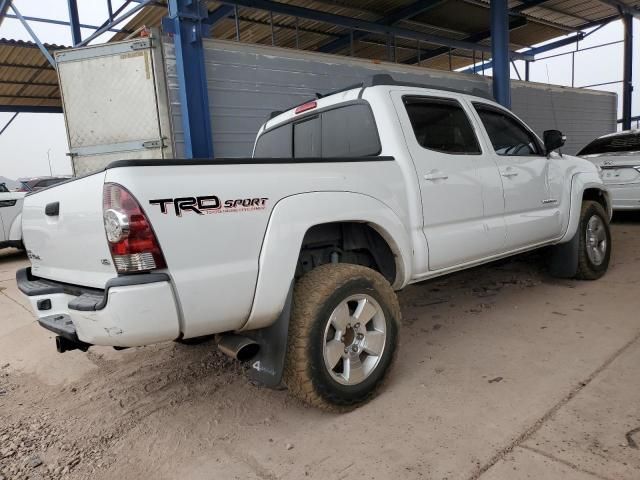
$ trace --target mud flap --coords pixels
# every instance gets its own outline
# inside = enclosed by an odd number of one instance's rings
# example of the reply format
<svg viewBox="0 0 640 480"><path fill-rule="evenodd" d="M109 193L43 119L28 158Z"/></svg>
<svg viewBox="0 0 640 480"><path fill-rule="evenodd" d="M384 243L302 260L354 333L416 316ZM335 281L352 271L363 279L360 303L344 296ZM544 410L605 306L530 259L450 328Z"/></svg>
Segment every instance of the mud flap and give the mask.
<svg viewBox="0 0 640 480"><path fill-rule="evenodd" d="M557 245L550 248L549 267L550 274L555 277L562 278L573 278L577 275L579 259L579 253L580 241L579 234L579 230L569 242Z"/></svg>
<svg viewBox="0 0 640 480"><path fill-rule="evenodd" d="M251 368L249 372L249 378L254 381L271 388L277 388L284 387L282 381L287 350L288 332L291 311L293 291L293 283L292 283L287 296L284 308L275 323L266 328L256 330L246 333L246 336L254 340L259 343L260 349L258 353L251 361Z"/></svg>

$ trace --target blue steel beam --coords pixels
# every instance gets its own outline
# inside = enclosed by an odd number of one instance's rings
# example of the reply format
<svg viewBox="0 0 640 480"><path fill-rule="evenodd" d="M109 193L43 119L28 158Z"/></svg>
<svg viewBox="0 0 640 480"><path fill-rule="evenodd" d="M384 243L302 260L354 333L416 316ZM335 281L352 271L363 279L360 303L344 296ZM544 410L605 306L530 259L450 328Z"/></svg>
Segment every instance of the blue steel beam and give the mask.
<svg viewBox="0 0 640 480"><path fill-rule="evenodd" d="M68 21L59 20L36 17L23 15L23 18L27 21L31 22L42 23L65 26L70 27L71 23ZM88 24L81 23L78 25L82 28L96 30L102 27L99 26ZM112 28L108 30L116 33L130 33L130 31L121 29ZM18 19L17 15L10 14L6 14L4 18Z"/></svg>
<svg viewBox="0 0 640 480"><path fill-rule="evenodd" d="M124 13L120 16L116 18L111 21L107 21L104 25L78 44L75 46L84 46L116 25L120 23L130 17L134 15L145 7L153 3L153 0L141 0L137 5L130 10ZM123 6L129 4L128 0Z"/></svg>
<svg viewBox="0 0 640 480"><path fill-rule="evenodd" d="M433 44L463 49L490 52L491 48L486 46L417 31L395 26L381 25L370 21L314 10L308 8L266 0L218 0L222 3L257 9L274 13L307 19L339 26L349 29L365 31L409 39L417 40ZM530 58L526 55L515 52L510 53L514 59L525 60Z"/></svg>
<svg viewBox="0 0 640 480"><path fill-rule="evenodd" d="M587 33L579 32L575 35L570 37L564 38L554 42L538 47L531 48L523 52L529 54L533 57L536 55L562 47L582 40L607 24L618 19L619 15L614 15L609 17L608 17L582 25L580 28L585 30L587 29L596 27L596 30ZM477 73L493 67L493 61L490 60L479 65L473 66L461 71L463 73ZM534 61L534 57L530 60Z"/></svg>
<svg viewBox="0 0 640 480"><path fill-rule="evenodd" d="M442 47L435 49L421 52L420 57L421 61L425 60L448 53L450 49L446 47ZM488 31L479 32L464 38L463 40L476 43L487 39L491 37L491 30L486 30ZM513 30L521 27L527 24L526 18L522 17L511 17L509 20L509 30ZM402 62L408 64L414 64L418 63L418 55Z"/></svg>
<svg viewBox="0 0 640 480"><path fill-rule="evenodd" d="M67 0L68 6L69 16L70 30L71 28L72 43L74 46L79 44L82 40L78 10L77 4L77 0Z"/></svg>
<svg viewBox="0 0 640 480"><path fill-rule="evenodd" d="M0 105L0 112L9 112L32 113L63 113L62 107L47 106L35 106L13 105Z"/></svg>
<svg viewBox="0 0 640 480"><path fill-rule="evenodd" d="M11 0L0 0L0 25L1 25L6 15L8 10L11 3Z"/></svg>
<svg viewBox="0 0 640 480"><path fill-rule="evenodd" d="M401 21L415 16L435 7L443 2L443 0L419 0L404 7L397 8L388 15L375 22L380 25L393 25ZM351 43L352 39L351 34L346 34L320 47L317 51L325 53L332 53L345 47ZM369 32L355 31L353 34L353 42L366 36Z"/></svg>
<svg viewBox="0 0 640 480"><path fill-rule="evenodd" d="M544 53L551 50L575 43L585 38L585 34L581 32L577 34L542 46L528 49L525 53L533 57L538 54ZM464 73L475 73L492 68L494 64L493 60L489 60L483 64L470 67L460 72Z"/></svg>
<svg viewBox="0 0 640 480"><path fill-rule="evenodd" d="M214 25L221 20L229 16L233 15L235 10L234 6L228 5L222 5L214 11L209 13L207 18L204 21L204 23L210 25Z"/></svg>
<svg viewBox="0 0 640 480"><path fill-rule="evenodd" d="M0 131L0 137L16 118L19 114L19 112L15 112L13 116L10 119L4 126Z"/></svg>
<svg viewBox="0 0 640 480"><path fill-rule="evenodd" d="M497 102L505 107L510 108L511 104L510 79L509 56L508 0L492 0L490 5L491 15L491 19L492 55L494 64L493 75L493 95Z"/></svg>
<svg viewBox="0 0 640 480"><path fill-rule="evenodd" d="M208 16L206 2L198 0L169 0L169 21L173 23L173 37L174 41L181 113L184 136L185 158L212 158L214 154L211 130L203 44L202 37L208 35L209 26L203 22Z"/></svg>
<svg viewBox="0 0 640 480"><path fill-rule="evenodd" d="M634 20L632 15L625 14L623 17L624 29L624 55L622 109L622 125L624 130L628 130L631 128L632 106L633 79L632 75L633 67L633 22Z"/></svg>
<svg viewBox="0 0 640 480"><path fill-rule="evenodd" d="M56 63L52 56L29 25L28 23L20 13L18 9L12 4L10 4L10 7L21 22L27 31L39 48L49 63L56 69Z"/></svg>

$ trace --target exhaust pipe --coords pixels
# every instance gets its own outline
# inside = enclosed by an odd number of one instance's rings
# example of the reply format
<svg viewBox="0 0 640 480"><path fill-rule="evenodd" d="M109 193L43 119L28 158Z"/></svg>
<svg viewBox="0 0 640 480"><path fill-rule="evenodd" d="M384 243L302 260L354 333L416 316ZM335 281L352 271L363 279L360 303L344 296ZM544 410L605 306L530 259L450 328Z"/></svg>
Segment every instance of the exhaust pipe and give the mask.
<svg viewBox="0 0 640 480"><path fill-rule="evenodd" d="M225 334L218 337L218 347L221 352L235 359L243 362L251 359L257 354L260 348L259 344L250 338L235 334Z"/></svg>
<svg viewBox="0 0 640 480"><path fill-rule="evenodd" d="M79 350L86 352L91 345L80 341L74 341L61 336L57 336L55 340L58 353L63 353L68 351Z"/></svg>

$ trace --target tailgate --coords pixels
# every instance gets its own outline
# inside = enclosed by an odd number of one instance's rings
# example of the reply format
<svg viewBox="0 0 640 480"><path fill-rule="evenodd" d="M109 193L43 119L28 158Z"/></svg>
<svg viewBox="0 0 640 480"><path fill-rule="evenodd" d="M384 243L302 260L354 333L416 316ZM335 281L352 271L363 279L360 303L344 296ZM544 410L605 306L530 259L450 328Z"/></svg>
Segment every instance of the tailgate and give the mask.
<svg viewBox="0 0 640 480"><path fill-rule="evenodd" d="M113 266L104 228L102 200L105 172L100 172L93 175L81 178L52 187L30 195L25 198L22 219L24 244L32 264L32 272L35 276L76 285L99 288L104 288L106 281L118 275Z"/></svg>

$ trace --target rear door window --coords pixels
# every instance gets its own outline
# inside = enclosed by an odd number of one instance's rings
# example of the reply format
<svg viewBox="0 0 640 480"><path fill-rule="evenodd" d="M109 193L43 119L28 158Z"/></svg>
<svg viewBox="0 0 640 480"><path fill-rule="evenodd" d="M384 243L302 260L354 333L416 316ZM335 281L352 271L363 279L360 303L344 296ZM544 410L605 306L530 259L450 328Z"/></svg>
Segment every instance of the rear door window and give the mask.
<svg viewBox="0 0 640 480"><path fill-rule="evenodd" d="M619 153L640 152L640 133L628 133L597 139L593 141L581 150L577 155L590 155L610 153Z"/></svg>
<svg viewBox="0 0 640 480"><path fill-rule="evenodd" d="M450 154L480 154L481 150L471 123L462 107L456 100L424 97L404 97L403 99L416 139L421 146L427 149Z"/></svg>

